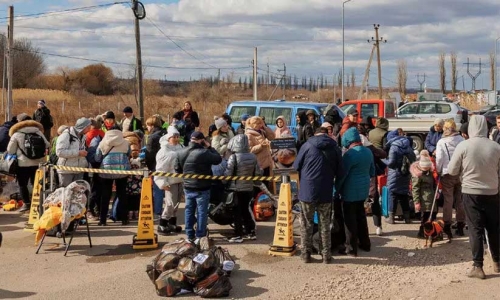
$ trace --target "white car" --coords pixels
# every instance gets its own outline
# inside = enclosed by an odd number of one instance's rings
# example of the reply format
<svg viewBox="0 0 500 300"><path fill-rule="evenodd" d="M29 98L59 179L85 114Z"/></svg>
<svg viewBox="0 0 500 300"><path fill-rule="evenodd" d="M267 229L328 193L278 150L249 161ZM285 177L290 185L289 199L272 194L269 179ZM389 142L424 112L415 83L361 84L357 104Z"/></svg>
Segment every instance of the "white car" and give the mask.
<svg viewBox="0 0 500 300"><path fill-rule="evenodd" d="M468 111L460 107L458 104L450 102L442 101L421 101L417 102L411 102L404 105L400 107L397 111L397 118L404 119L433 119L440 118L444 120L449 119L454 119L455 123L459 126L459 124L464 123L468 121Z"/></svg>

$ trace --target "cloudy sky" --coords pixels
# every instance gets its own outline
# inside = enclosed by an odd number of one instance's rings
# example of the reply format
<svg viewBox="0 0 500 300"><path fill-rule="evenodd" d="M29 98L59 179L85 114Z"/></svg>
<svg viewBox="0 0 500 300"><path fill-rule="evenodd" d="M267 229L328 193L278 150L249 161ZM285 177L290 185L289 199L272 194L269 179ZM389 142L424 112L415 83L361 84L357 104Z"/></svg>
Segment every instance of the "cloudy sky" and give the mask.
<svg viewBox="0 0 500 300"><path fill-rule="evenodd" d="M316 78L322 74L331 82L340 69L342 60L342 39L341 22L342 0L143 0L148 17L141 21L143 62L147 65L146 78L185 79L216 75L219 67L224 76L232 72L235 78L250 76L254 47L259 47L258 66L265 71L269 62L271 72L277 73L286 63L287 73ZM477 63L481 57L484 66L476 82L476 88L490 88L489 52L494 50L495 39L500 36L500 2L496 0L353 0L345 4L345 57L346 73L354 69L357 76L357 82L361 82L372 47L366 40L374 36L373 23L380 24L380 35L389 41L381 46L383 86L395 86L397 60L406 59L409 74L408 87L418 87L417 74L427 74L426 83L429 88L438 88L438 54L442 51L448 54L453 50L458 54L459 86L461 90L463 75L465 88L470 90L471 82L464 64L469 56L471 63ZM135 58L133 15L129 5L125 3L71 12L59 12L43 15L32 15L38 13L107 4L110 0L72 0L66 1L14 0L8 1L0 0L0 13L7 17L7 7L12 3L15 7L15 37L29 37L44 53L74 57L70 58L45 55L49 71L55 71L59 66L80 67L93 62L74 58L80 58L108 62L118 76L129 77ZM377 86L377 71L375 60L370 73L370 86ZM470 73L477 74L478 66L471 66ZM6 31L6 18L2 17L0 23ZM449 57L446 61L450 75Z"/></svg>

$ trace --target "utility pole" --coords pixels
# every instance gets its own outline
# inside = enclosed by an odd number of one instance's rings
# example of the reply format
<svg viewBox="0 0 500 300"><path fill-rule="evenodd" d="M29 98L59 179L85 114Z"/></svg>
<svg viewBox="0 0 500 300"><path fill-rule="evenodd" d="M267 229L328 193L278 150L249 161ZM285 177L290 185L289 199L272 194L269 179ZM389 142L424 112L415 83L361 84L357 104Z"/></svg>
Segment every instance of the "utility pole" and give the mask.
<svg viewBox="0 0 500 300"><path fill-rule="evenodd" d="M7 49L7 76L8 80L7 85L7 120L11 120L12 116L13 102L12 94L13 84L13 59L14 35L13 37L14 31L14 7L9 5L9 12L8 10L9 18L8 32Z"/></svg>
<svg viewBox="0 0 500 300"><path fill-rule="evenodd" d="M257 91L257 47L255 47L254 50L253 70L253 95L254 101L256 101L258 100Z"/></svg>
<svg viewBox="0 0 500 300"><path fill-rule="evenodd" d="M367 67L365 71L365 73L363 81L361 85L360 90L358 94L358 98L356 99L361 99L364 88L364 86L368 86L368 80L371 64L372 62L375 49L375 44L372 48L370 56ZM367 41L370 42L370 40ZM367 94L368 96L368 93Z"/></svg>
<svg viewBox="0 0 500 300"><path fill-rule="evenodd" d="M139 119L144 122L144 101L143 88L142 57L141 50L140 29L140 25L139 21L145 18L146 14L145 9L142 3L136 0L132 0L132 8L135 16L134 20L135 28L136 50L136 70L137 88L137 98L139 109Z"/></svg>
<svg viewBox="0 0 500 300"><path fill-rule="evenodd" d="M286 100L286 68L286 64L283 64L283 69L281 70L279 69L276 71L280 72L284 72L284 74L281 81L283 93L283 100Z"/></svg>
<svg viewBox="0 0 500 300"><path fill-rule="evenodd" d="M423 84L425 83L426 79L426 75L424 72L423 77L423 81L420 80L420 76L421 75L417 74L417 80L420 85L420 90L422 93L423 89Z"/></svg>
<svg viewBox="0 0 500 300"><path fill-rule="evenodd" d="M270 71L269 60L268 58L267 67L267 87L269 87L270 81Z"/></svg>
<svg viewBox="0 0 500 300"><path fill-rule="evenodd" d="M380 42L386 43L388 41L383 39L383 37L379 37L379 32L378 32L380 25L378 24L373 24L375 31L375 38L372 37L371 40L373 42L376 47L377 53L378 72L379 90L379 99L382 99L383 94L382 85L381 67L380 46Z"/></svg>
<svg viewBox="0 0 500 300"><path fill-rule="evenodd" d="M217 86L221 86L220 85L221 71L219 67L218 71L217 82Z"/></svg>

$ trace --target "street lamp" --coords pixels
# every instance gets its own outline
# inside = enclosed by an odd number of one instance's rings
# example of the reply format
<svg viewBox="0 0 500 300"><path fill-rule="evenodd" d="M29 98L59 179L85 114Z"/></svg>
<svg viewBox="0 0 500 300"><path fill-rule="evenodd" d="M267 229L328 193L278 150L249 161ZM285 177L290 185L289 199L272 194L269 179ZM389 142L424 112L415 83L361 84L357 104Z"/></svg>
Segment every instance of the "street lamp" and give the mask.
<svg viewBox="0 0 500 300"><path fill-rule="evenodd" d="M344 9L345 3L352 1L350 0L345 0L347 1L343 1L342 6L342 75L341 73L342 79L341 98L341 102L344 102L344 78L345 80L344 66L345 60L344 62L345 57L345 53L344 30Z"/></svg>
<svg viewBox="0 0 500 300"><path fill-rule="evenodd" d="M497 46L498 42L500 39L500 37L498 37L495 41L495 47L494 64L494 76L493 85L493 89L495 92L495 97L497 93Z"/></svg>

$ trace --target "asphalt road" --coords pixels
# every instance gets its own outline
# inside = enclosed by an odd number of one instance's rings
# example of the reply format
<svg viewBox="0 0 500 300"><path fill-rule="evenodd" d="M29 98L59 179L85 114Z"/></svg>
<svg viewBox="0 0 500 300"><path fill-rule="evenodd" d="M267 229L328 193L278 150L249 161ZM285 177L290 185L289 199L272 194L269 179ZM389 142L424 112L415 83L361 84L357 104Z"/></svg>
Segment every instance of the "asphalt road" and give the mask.
<svg viewBox="0 0 500 300"><path fill-rule="evenodd" d="M423 242L415 238L417 225L399 224L384 228L386 235L379 237L371 235L373 250L369 253L361 253L358 258L335 256L333 265L321 265L319 256L315 256L312 264L304 265L298 257L272 257L267 254L274 230L274 221L258 223L258 240L235 245L226 243L223 236L231 233L230 229L211 224L210 229L216 244L227 248L236 260L237 266L230 279L233 287L229 298L238 299L422 299L500 299L500 274L492 274L491 261L486 257L485 269L489 279L481 281L469 279L464 274L470 263L470 252L467 238L456 239L450 244L439 242L431 249L423 249ZM40 253L35 255L34 234L22 231L23 225L27 218L15 212L0 212L0 230L4 235L4 242L0 252L0 299L65 299L69 298L86 299L158 299L154 287L145 273L146 265L160 249L141 251L133 250L131 246L132 237L136 230L136 222L124 227L116 223L103 228L91 222L91 231L93 247L89 248L86 236L76 235L67 257L63 256L60 239L48 237L45 242L58 244L45 244ZM160 244L175 240L176 236L160 237ZM184 299L200 299L192 294L178 297Z"/></svg>

